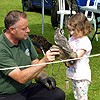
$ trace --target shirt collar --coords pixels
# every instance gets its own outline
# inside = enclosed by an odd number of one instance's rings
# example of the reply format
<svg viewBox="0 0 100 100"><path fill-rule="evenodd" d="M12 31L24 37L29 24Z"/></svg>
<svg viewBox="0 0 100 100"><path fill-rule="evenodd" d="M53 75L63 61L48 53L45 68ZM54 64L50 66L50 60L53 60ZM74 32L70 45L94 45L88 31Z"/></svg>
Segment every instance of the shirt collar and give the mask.
<svg viewBox="0 0 100 100"><path fill-rule="evenodd" d="M15 45L11 43L4 33L6 31L4 30L2 34L4 39L7 44L7 46L8 44L10 48L11 47L15 46Z"/></svg>

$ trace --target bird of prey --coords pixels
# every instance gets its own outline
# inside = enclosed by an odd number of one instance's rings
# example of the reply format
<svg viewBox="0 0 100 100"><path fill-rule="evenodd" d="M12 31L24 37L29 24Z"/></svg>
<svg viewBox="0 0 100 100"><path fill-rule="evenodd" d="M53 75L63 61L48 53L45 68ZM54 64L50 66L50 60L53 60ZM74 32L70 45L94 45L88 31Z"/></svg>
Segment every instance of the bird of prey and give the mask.
<svg viewBox="0 0 100 100"><path fill-rule="evenodd" d="M67 59L72 59L77 57L77 54L74 52L73 51L70 46L67 39L63 34L64 30L57 28L54 34L54 39L55 43L58 47L62 49L62 50L66 56ZM75 62L76 61L70 61L69 63L73 65Z"/></svg>

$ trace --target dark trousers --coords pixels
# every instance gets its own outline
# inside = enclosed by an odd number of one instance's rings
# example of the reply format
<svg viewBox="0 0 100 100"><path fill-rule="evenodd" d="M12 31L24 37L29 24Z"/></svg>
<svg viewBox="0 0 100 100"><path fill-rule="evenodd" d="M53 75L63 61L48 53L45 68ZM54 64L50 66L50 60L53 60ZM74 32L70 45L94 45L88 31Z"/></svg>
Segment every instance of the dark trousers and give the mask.
<svg viewBox="0 0 100 100"><path fill-rule="evenodd" d="M1 95L0 93L0 100L65 100L65 93L60 89L56 87L55 89L50 90L48 89L44 86L40 84L36 83L37 84L32 84L23 90L18 93L9 95Z"/></svg>

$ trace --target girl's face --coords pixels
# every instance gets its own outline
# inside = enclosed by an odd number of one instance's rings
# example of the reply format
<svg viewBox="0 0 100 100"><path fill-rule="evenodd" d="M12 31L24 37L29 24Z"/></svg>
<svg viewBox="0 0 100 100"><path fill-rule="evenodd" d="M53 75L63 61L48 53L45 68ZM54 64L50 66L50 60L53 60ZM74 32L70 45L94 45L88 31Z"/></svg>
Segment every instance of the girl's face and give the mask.
<svg viewBox="0 0 100 100"><path fill-rule="evenodd" d="M83 36L83 32L80 30L75 29L74 27L68 26L68 28L70 35L74 37L75 38L79 38Z"/></svg>

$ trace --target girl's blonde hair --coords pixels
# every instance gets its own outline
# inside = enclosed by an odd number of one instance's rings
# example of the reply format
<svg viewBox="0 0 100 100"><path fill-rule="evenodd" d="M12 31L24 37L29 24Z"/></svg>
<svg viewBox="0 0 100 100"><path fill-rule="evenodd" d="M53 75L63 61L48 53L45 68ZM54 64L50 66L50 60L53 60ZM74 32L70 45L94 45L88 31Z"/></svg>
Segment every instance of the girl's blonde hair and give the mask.
<svg viewBox="0 0 100 100"><path fill-rule="evenodd" d="M86 35L91 33L93 29L92 25L91 25L86 16L82 13L76 13L76 14L71 16L69 20L66 22L67 26L71 26L73 28L78 31L82 31L83 35Z"/></svg>

